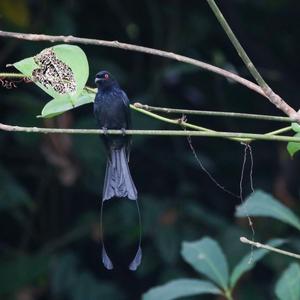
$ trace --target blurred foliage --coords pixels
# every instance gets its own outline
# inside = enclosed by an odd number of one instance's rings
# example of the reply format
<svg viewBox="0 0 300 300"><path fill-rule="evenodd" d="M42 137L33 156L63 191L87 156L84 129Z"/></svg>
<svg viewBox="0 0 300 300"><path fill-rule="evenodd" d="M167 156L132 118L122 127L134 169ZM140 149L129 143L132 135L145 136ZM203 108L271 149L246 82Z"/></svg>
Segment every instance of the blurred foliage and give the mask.
<svg viewBox="0 0 300 300"><path fill-rule="evenodd" d="M104 270L100 261L100 247L99 212L106 155L98 136L39 135L0 132L0 299L79 300L102 298L107 300L138 299L152 287L180 278L195 278L195 271L187 267L180 257L181 241L195 241L204 236L211 236L223 253L230 266L240 266L235 273L238 281L232 279L235 299L274 299L274 285L276 296L280 298L291 275L296 280L297 266L291 263L291 259L271 254L250 270L239 264L246 256L249 248L239 242L240 235L251 235L247 221L234 216L235 207L240 203L218 189L199 168L184 138L134 137L131 161L132 174L139 191L143 224L143 248L144 256L141 267L134 274L126 269L135 248L138 234L136 210L130 201L113 201L105 206L104 214L105 232L109 249L118 268L110 273ZM59 0L24 1L0 1L0 23L3 30L77 36L121 41L163 49L207 61L251 78L211 12L205 1L190 0L188 4L182 1L132 0L87 1ZM88 57L90 72L87 85L94 87L94 76L100 69L107 69L115 76L132 100L153 105L192 109L215 110L270 114L279 114L278 110L259 96L232 82L194 67L161 58L110 48L80 45ZM298 94L300 52L298 18L300 11L300 1L220 0L218 4L250 56L269 84L297 110L299 105ZM264 241L276 237L288 239L290 247L296 252L300 250L299 231L290 226L299 222L299 153L294 154L293 160L287 155L284 144L257 142L252 145L254 158L254 183L256 188L266 191L267 195L261 195L263 215L277 220L258 218L254 220L257 241ZM9 90L1 87L0 122L28 126L41 126L69 128L95 128L91 104L82 106L53 119L36 119L47 102L47 95L32 84L16 81L17 87ZM228 189L238 192L243 146L225 140L193 138L193 144L206 167ZM6 65L34 55L54 44L1 39L0 60L2 71L11 71ZM191 116L188 120L213 129L224 130L265 132L278 129L280 124L249 120L198 118ZM134 112L133 117L134 128L144 129L175 128ZM269 208L274 205L286 213L284 217ZM244 194L250 191L249 182L245 179ZM202 287L197 279L189 283ZM202 299L212 299L212 295L202 295ZM266 253L257 251L259 260ZM175 281L176 288L185 282ZM265 199L269 205L263 206Z"/></svg>
<svg viewBox="0 0 300 300"><path fill-rule="evenodd" d="M232 274L229 277L229 269L227 260L222 250L216 241L209 237L205 237L200 240L192 242L183 242L181 254L185 261L191 265L195 270L209 279L209 281L189 279L178 279L159 287L153 288L143 295L143 300L151 300L160 299L169 300L178 299L186 296L206 294L217 294L222 295L229 300L233 299L232 292L241 276L255 266L256 262L263 258L268 252L266 249L251 250L250 253L243 257L233 270ZM286 289L286 293L293 294L298 292L298 287L294 286L283 287ZM269 245L276 246L280 246L283 242L282 240L275 239L268 242Z"/></svg>

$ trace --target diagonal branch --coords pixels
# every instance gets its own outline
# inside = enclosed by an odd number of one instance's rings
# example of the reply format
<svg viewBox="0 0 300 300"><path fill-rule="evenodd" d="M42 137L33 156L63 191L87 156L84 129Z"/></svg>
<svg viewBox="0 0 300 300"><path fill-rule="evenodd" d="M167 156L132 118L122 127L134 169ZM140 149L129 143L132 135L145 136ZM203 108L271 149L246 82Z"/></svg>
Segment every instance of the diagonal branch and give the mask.
<svg viewBox="0 0 300 300"><path fill-rule="evenodd" d="M293 253L288 251L282 250L268 245L259 243L260 242L255 242L251 241L244 237L240 237L240 240L242 243L249 244L258 248L263 248L267 250L271 251L288 256L298 259L300 259L300 254Z"/></svg>
<svg viewBox="0 0 300 300"><path fill-rule="evenodd" d="M286 122L290 123L294 121L291 118L287 117L276 116L270 115L250 114L246 113L226 112L220 111L209 111L197 110L179 109L163 107L150 106L145 104L142 104L137 102L133 104L136 108L140 108L150 112L160 112L170 114L180 114L193 115L210 116L227 117L247 119L263 120L268 121L273 121Z"/></svg>
<svg viewBox="0 0 300 300"><path fill-rule="evenodd" d="M83 38L71 36L58 36L39 34L32 34L12 32L2 31L0 29L0 37L12 38L21 39L19 40L37 41L60 42L82 44L100 46L110 47L133 51L159 56L185 63L193 65L222 76L235 81L258 93L263 96L267 97L261 87L256 84L233 73L204 62L171 52L164 51L148 47L140 46L131 44L123 43L116 41L111 41L96 39Z"/></svg>
<svg viewBox="0 0 300 300"><path fill-rule="evenodd" d="M282 111L291 118L299 123L300 121L300 113L298 113L290 106L278 95L270 88L256 68L247 54L236 37L223 15L216 4L214 0L207 0L208 3L216 17L219 22L233 45L249 71L259 85L262 89L265 95L276 107Z"/></svg>

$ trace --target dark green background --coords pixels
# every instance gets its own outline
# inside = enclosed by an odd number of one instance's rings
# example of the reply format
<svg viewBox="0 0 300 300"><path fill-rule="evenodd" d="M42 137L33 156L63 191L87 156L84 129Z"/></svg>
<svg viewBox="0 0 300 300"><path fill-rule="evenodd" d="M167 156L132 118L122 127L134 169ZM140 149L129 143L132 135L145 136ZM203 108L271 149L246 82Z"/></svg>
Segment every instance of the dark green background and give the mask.
<svg viewBox="0 0 300 300"><path fill-rule="evenodd" d="M100 299L140 299L141 295L151 287L175 278L199 276L180 259L180 243L185 240L196 240L208 234L221 244L232 266L249 248L239 243L239 236L249 234L247 221L234 218L234 210L239 201L219 190L199 167L184 137L134 137L130 166L139 194L143 224L143 259L141 267L134 274L126 269L135 250L138 234L136 210L132 202L115 201L106 206L104 219L107 244L117 269L109 273L102 267L100 255L99 213L103 178L106 158L99 137L93 136L43 135L0 132L0 299L64 299L77 300ZM0 0L0 25L2 30L59 35L70 35L120 41L167 50L202 60L232 71L252 80L205 1L152 1L123 1L119 0L85 1L19 1ZM131 100L151 105L181 108L271 114L280 115L280 111L262 97L239 85L195 67L158 57L116 49L81 45L88 57L90 68L89 86L94 86L94 74L101 69L109 70L119 81ZM268 83L296 110L299 106L299 29L300 2L290 0L224 0L217 2L251 58ZM95 128L91 104L81 107L58 118L45 121L35 118L50 98L34 85L16 81L16 89L1 88L0 111L1 122L15 125L81 128ZM255 142L253 146L255 187L272 193L295 211L299 211L299 154L292 161L288 156L285 143ZM220 139L193 138L193 143L203 163L222 185L237 193L244 149L240 144ZM236 299L274 299L273 284L291 260L271 255L241 280L235 292ZM189 117L189 121L217 130L263 133L285 125L271 122L245 121L225 118ZM23 41L1 38L0 61L2 71L12 71L5 65L35 54L52 43ZM278 222L265 219L255 219L256 239L263 241L271 237L296 238L296 233ZM134 129L172 129L176 128L133 112ZM245 196L249 193L249 180L247 176L244 181Z"/></svg>

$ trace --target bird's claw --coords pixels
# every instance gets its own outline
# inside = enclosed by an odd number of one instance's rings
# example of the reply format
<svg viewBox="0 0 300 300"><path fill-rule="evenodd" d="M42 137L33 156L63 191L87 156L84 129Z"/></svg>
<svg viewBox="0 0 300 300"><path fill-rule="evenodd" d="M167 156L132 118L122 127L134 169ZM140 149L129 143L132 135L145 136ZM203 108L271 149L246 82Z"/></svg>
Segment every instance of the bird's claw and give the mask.
<svg viewBox="0 0 300 300"><path fill-rule="evenodd" d="M121 128L122 134L124 137L126 135L126 131L125 128Z"/></svg>
<svg viewBox="0 0 300 300"><path fill-rule="evenodd" d="M178 123L181 124L185 123L187 120L186 114L185 116L184 113L180 119L178 119Z"/></svg>
<svg viewBox="0 0 300 300"><path fill-rule="evenodd" d="M106 137L108 134L108 128L107 127L103 127L102 129L103 131L103 133Z"/></svg>

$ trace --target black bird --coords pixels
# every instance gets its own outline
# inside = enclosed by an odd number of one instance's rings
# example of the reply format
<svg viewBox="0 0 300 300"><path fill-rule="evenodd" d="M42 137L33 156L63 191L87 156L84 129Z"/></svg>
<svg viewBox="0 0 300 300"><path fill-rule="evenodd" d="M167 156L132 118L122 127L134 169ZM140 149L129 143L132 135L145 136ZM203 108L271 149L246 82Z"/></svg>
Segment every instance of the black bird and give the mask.
<svg viewBox="0 0 300 300"><path fill-rule="evenodd" d="M128 135L110 135L104 134L102 138L108 153L102 200L101 211L101 221L104 201L111 199L115 197L122 198L127 198L136 201L139 217L140 226L141 226L140 213L137 201L137 191L131 176L128 164L130 152L130 146L131 140ZM129 104L129 100L126 94L120 87L118 83L108 71L102 71L96 74L95 82L98 89L94 103L94 114L98 127L103 130L116 129L124 131L131 128L131 118ZM134 259L129 266L129 270L136 270L141 261L141 233L137 252ZM108 256L102 238L102 259L104 266L108 269L113 269L113 264Z"/></svg>

